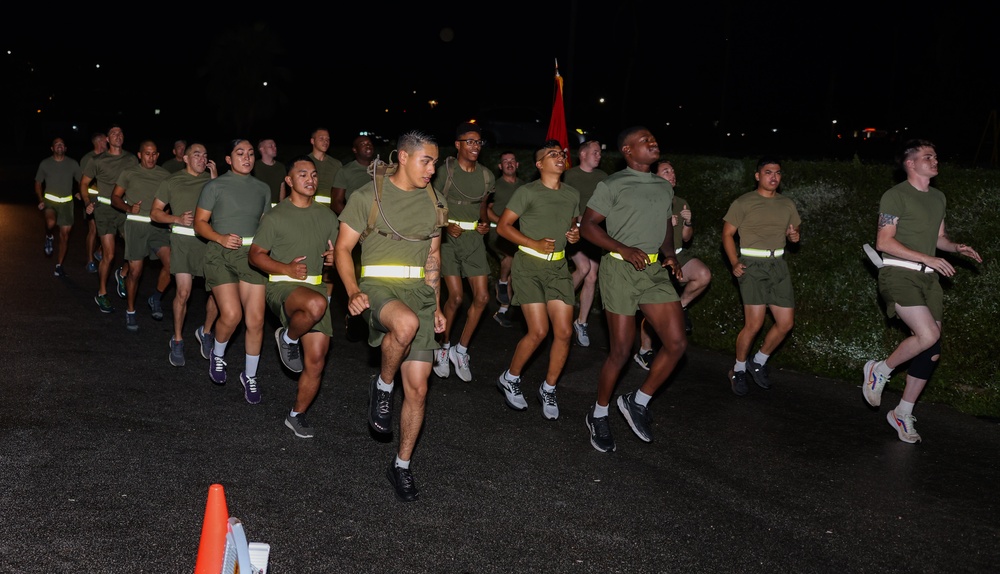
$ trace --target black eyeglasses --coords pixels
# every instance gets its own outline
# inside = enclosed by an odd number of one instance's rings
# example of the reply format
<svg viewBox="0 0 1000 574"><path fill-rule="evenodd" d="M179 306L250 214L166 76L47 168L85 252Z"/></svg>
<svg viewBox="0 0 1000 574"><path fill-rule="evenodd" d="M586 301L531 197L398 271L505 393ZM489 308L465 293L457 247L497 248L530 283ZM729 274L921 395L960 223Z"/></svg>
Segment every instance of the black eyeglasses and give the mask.
<svg viewBox="0 0 1000 574"><path fill-rule="evenodd" d="M477 146L481 147L486 144L485 140L465 139L467 140L458 140L469 146Z"/></svg>

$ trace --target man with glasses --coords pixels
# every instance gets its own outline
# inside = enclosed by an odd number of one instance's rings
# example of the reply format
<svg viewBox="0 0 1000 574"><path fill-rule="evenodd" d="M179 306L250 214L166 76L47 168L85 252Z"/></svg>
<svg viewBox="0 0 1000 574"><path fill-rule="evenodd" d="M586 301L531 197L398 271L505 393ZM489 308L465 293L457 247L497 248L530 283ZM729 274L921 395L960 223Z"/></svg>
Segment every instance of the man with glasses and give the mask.
<svg viewBox="0 0 1000 574"><path fill-rule="evenodd" d="M635 434L644 442L652 442L649 401L673 371L687 347L680 302L669 272L681 280L682 274L674 249L671 216L673 190L667 181L651 172L651 166L659 159L660 153L657 141L646 127L636 126L622 131L617 144L628 166L598 183L582 218L581 231L584 237L606 252L600 263L599 283L610 336L610 349L599 375L596 405L587 413L586 421L593 447L602 452L614 451L616 446L610 430L608 412L613 391L623 367L631 356L636 332L635 311L640 310L663 344L662 351L656 355L642 384L638 390L618 396L618 408Z"/></svg>
<svg viewBox="0 0 1000 574"><path fill-rule="evenodd" d="M450 365L454 365L458 377L465 382L472 381L468 346L489 299L488 281L490 269L483 237L489 231L488 198L495 188L495 177L491 171L477 161L483 145L479 126L473 123L464 123L457 126L455 138L457 156L447 158L443 167L437 170L433 184L447 200L449 208L449 223L441 243L441 274L447 286L448 296L443 310L446 321L442 346L434 355L434 373L443 378L450 375ZM472 293L472 300L467 311L467 317L457 345L451 347L450 334L464 295L463 278L468 280Z"/></svg>

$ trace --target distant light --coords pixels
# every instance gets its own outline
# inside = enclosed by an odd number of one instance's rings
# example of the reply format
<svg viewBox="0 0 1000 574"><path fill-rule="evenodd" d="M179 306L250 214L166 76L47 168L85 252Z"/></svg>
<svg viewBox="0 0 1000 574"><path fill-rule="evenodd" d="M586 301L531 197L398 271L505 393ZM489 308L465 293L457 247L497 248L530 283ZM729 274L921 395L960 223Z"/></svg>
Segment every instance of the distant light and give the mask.
<svg viewBox="0 0 1000 574"><path fill-rule="evenodd" d="M600 99L599 97L599 103L604 104L605 102L605 98L601 97Z"/></svg>
<svg viewBox="0 0 1000 574"><path fill-rule="evenodd" d="M73 132L79 131L79 127L77 125L73 125L71 128Z"/></svg>
<svg viewBox="0 0 1000 574"><path fill-rule="evenodd" d="M41 109L37 109L36 112L37 113L39 114L43 112L42 111Z"/></svg>
<svg viewBox="0 0 1000 574"><path fill-rule="evenodd" d="M266 81L263 82L263 87L267 87L268 86L268 82Z"/></svg>
<svg viewBox="0 0 1000 574"><path fill-rule="evenodd" d="M161 110L159 108L155 108L157 109L154 109L154 115L160 115Z"/></svg>
<svg viewBox="0 0 1000 574"><path fill-rule="evenodd" d="M383 111L386 113L390 112L389 111L389 109L387 108Z"/></svg>
<svg viewBox="0 0 1000 574"><path fill-rule="evenodd" d="M434 108L438 105L438 101L432 99L428 101L429 106L433 109Z"/></svg>
<svg viewBox="0 0 1000 574"><path fill-rule="evenodd" d="M11 49L10 51L9 49L7 52L8 55L11 55L12 53Z"/></svg>
<svg viewBox="0 0 1000 574"><path fill-rule="evenodd" d="M832 119L832 124L836 124L838 123L836 119L834 119L833 121Z"/></svg>
<svg viewBox="0 0 1000 574"><path fill-rule="evenodd" d="M95 67L99 69L101 67L100 64L96 64L96 66Z"/></svg>
<svg viewBox="0 0 1000 574"><path fill-rule="evenodd" d="M727 132L726 135L728 137L730 137L732 135L731 132Z"/></svg>
<svg viewBox="0 0 1000 574"><path fill-rule="evenodd" d="M777 133L778 129L776 128L772 128L772 133Z"/></svg>
<svg viewBox="0 0 1000 574"><path fill-rule="evenodd" d="M415 96L417 94L417 90L413 90L412 92Z"/></svg>
<svg viewBox="0 0 1000 574"><path fill-rule="evenodd" d="M665 123L666 126L670 126L672 124L669 121Z"/></svg>

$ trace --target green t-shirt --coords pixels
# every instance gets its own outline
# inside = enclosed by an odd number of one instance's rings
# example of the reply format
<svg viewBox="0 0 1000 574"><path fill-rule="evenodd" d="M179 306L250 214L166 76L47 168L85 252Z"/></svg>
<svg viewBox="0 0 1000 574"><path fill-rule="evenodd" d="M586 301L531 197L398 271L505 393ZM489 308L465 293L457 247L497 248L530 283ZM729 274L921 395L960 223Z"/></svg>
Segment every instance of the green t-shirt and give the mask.
<svg viewBox="0 0 1000 574"><path fill-rule="evenodd" d="M340 188L345 190L345 204L353 192L371 181L372 177L367 172L367 167L360 164L354 159L343 166L336 174L333 181L333 187Z"/></svg>
<svg viewBox="0 0 1000 574"><path fill-rule="evenodd" d="M70 157L64 157L62 161L57 161L55 157L51 156L42 160L39 165L35 177L35 181L43 185L44 192L59 197L71 197L77 190L74 186L74 181L79 182L82 176L82 171L78 162Z"/></svg>
<svg viewBox="0 0 1000 574"><path fill-rule="evenodd" d="M588 173L582 170L580 166L575 166L563 173L563 181L577 189L580 194L580 214L584 212L589 201L593 194L597 184L607 178L609 174L598 168Z"/></svg>
<svg viewBox="0 0 1000 574"><path fill-rule="evenodd" d="M650 254L658 252L665 238L667 219L671 216L672 188L668 181L652 173L638 171L627 167L598 183L587 206L605 217L606 229L611 238L625 245L642 250Z"/></svg>
<svg viewBox="0 0 1000 574"><path fill-rule="evenodd" d="M185 170L187 166L183 160L179 160L175 157L171 157L162 164L162 167L172 174L182 170Z"/></svg>
<svg viewBox="0 0 1000 574"><path fill-rule="evenodd" d="M459 166L457 159L449 156L437 169L433 181L434 188L448 200L449 214L449 219L464 222L477 222L480 217L480 205L484 197L495 190L496 180L492 172L481 164L477 163L473 172L467 172ZM449 167L451 172L449 183Z"/></svg>
<svg viewBox="0 0 1000 574"><path fill-rule="evenodd" d="M278 203L280 199L280 194L281 186L287 173L286 165L276 160L273 165L268 165L262 162L255 162L253 175L268 185L271 192L271 203Z"/></svg>
<svg viewBox="0 0 1000 574"><path fill-rule="evenodd" d="M322 161L316 159L316 158L311 152L308 157L313 160L317 171L318 178L315 197L329 199L332 197L331 192L336 175L342 167L342 163L328 154L325 155ZM330 201L322 202L329 207Z"/></svg>
<svg viewBox="0 0 1000 574"><path fill-rule="evenodd" d="M426 189L417 189L410 191L402 191L386 176L382 193L382 214L376 219L375 228L389 234L394 230L401 235L412 238L429 236L440 232L440 228L435 228L436 218L435 204L431 201ZM400 265L421 267L425 265L430 248L431 240L416 241L392 240L374 231L362 243L361 259L362 265ZM340 216L340 221L359 233L363 233L367 226L374 199L374 183L370 182L352 194ZM447 201L439 195L438 199L447 207Z"/></svg>
<svg viewBox="0 0 1000 574"><path fill-rule="evenodd" d="M115 155L105 152L94 157L83 169L83 174L97 182L97 188L99 192L99 196L110 200L119 176L125 169L139 164L137 156L122 149L121 154Z"/></svg>
<svg viewBox="0 0 1000 574"><path fill-rule="evenodd" d="M162 181L156 192L155 198L161 201L169 207L173 215L182 215L189 211L193 214L198 204L198 201L205 184L212 179L207 171L196 176L192 175L185 170L174 174Z"/></svg>
<svg viewBox="0 0 1000 574"><path fill-rule="evenodd" d="M211 226L218 234L234 234L246 237L254 235L262 215L271 209L270 190L264 182L250 175L240 175L232 170L204 184L197 207L211 212Z"/></svg>
<svg viewBox="0 0 1000 574"><path fill-rule="evenodd" d="M507 182L503 177L496 180L492 201L492 210L498 216L502 215L510 200L516 190L526 183L518 177L514 183Z"/></svg>
<svg viewBox="0 0 1000 574"><path fill-rule="evenodd" d="M163 166L155 166L149 169L136 165L123 170L116 183L125 190L125 198L128 203L140 205L138 215L149 216L156 193L161 183L171 175Z"/></svg>
<svg viewBox="0 0 1000 574"><path fill-rule="evenodd" d="M932 257L935 256L939 230L945 215L946 197L942 191L930 186L927 192L919 191L907 181L903 181L885 192L880 201L879 213L897 217L895 239L908 248Z"/></svg>
<svg viewBox="0 0 1000 574"><path fill-rule="evenodd" d="M522 186L516 190L506 208L518 215L519 230L526 236L535 240L550 238L555 240L554 252L563 251L567 243L565 234L575 223L574 218L579 215L579 192L570 185L563 183L558 190L549 189L539 180L535 180Z"/></svg>
<svg viewBox="0 0 1000 574"><path fill-rule="evenodd" d="M270 252L271 259L285 263L289 263L296 258L304 256L308 275L321 275L323 268L323 252L329 249L328 241L335 244L339 231L339 222L335 213L325 205L312 202L309 207L301 208L288 201L280 203L261 217L259 225L252 243Z"/></svg>
<svg viewBox="0 0 1000 574"><path fill-rule="evenodd" d="M739 235L739 244L741 248L765 249L769 250L785 248L786 243L786 233L789 225L797 226L802 222L796 207L792 200L778 193L769 198L763 197L755 190L740 195L730 206L724 217L725 221L736 227Z"/></svg>

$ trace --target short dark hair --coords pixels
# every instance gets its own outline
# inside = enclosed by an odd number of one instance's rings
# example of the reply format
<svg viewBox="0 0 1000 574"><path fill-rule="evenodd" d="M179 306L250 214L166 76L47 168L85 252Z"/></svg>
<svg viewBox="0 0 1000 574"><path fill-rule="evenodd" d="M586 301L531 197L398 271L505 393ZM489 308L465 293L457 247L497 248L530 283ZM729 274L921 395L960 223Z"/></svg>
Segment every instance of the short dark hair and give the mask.
<svg viewBox="0 0 1000 574"><path fill-rule="evenodd" d="M763 156L757 163L755 172L759 172L765 165L772 164L781 165L781 161L777 157L773 156Z"/></svg>
<svg viewBox="0 0 1000 574"><path fill-rule="evenodd" d="M397 141L397 151L405 151L409 154L417 149L429 144L433 145L437 145L436 140L432 136L417 130L411 130L400 135Z"/></svg>
<svg viewBox="0 0 1000 574"><path fill-rule="evenodd" d="M303 161L307 162L311 164L315 167L315 162L309 156L305 155L301 155L294 157L291 161L287 163L286 175L291 175L293 168L294 164Z"/></svg>
<svg viewBox="0 0 1000 574"><path fill-rule="evenodd" d="M929 140L923 139L911 139L904 142L897 157L897 164L902 168L906 161L922 147L928 147L932 149L936 152L936 147L934 143Z"/></svg>
<svg viewBox="0 0 1000 574"><path fill-rule="evenodd" d="M624 145L629 136L640 131L647 130L646 126L636 125L637 126L632 126L621 131L618 137L617 142L618 150L620 151Z"/></svg>

